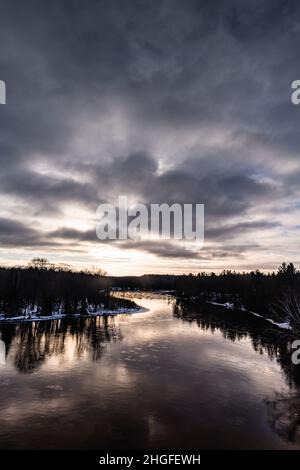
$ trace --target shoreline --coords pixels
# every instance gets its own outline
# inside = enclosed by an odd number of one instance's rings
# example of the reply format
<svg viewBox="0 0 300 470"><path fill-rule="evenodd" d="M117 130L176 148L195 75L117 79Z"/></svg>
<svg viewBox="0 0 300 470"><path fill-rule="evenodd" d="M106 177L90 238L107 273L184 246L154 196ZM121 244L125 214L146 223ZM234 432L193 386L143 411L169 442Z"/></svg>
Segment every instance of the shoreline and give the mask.
<svg viewBox="0 0 300 470"><path fill-rule="evenodd" d="M69 318L88 318L101 317L105 315L109 316L113 316L123 314L146 313L149 309L142 307L138 306L136 307L123 307L114 310L110 309L104 309L100 311L83 314L64 314L60 313L46 316L39 315L41 316L34 315L28 316L22 315L11 317L5 317L2 315L0 315L0 324L5 323L23 323L28 322L47 321L64 319Z"/></svg>
<svg viewBox="0 0 300 470"><path fill-rule="evenodd" d="M281 329L290 330L291 332L292 328L288 322L286 322L278 323L273 320L270 318L265 317L262 315L247 309L240 307L235 307L233 303L227 302L223 304L221 303L210 301L206 301L207 304L218 306L224 308L228 310L237 310L248 313L268 322Z"/></svg>

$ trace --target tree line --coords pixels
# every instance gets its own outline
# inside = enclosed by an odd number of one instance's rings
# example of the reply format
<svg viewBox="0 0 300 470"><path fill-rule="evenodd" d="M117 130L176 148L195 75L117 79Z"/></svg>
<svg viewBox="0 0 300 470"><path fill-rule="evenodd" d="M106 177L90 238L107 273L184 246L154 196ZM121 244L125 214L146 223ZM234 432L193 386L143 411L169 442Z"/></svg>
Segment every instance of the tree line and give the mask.
<svg viewBox="0 0 300 470"><path fill-rule="evenodd" d="M33 315L40 315L47 316L55 313L74 314L83 314L101 309L113 309L131 302L114 298L110 294L110 282L103 271L98 269L75 271L68 265L53 265L43 258L34 258L27 267L0 267L0 313L6 317L24 315L29 317Z"/></svg>
<svg viewBox="0 0 300 470"><path fill-rule="evenodd" d="M42 258L35 258L25 267L0 267L0 314L11 316L26 314L30 316L30 312L45 315L50 315L58 311L66 314L85 313L92 307L95 311L104 308L112 309L120 305L124 306L129 301L111 296L111 289L128 289L173 291L177 297L184 299L191 299L201 302L213 301L223 303L230 301L237 307L243 307L261 314L291 320L300 325L300 271L296 269L293 263L283 263L276 272L264 273L258 270L249 272L238 272L230 270L225 270L219 274L202 272L197 274L177 275L153 275L112 277L107 276L105 272L98 268L76 271L66 264L53 264Z"/></svg>
<svg viewBox="0 0 300 470"><path fill-rule="evenodd" d="M264 273L259 270L248 272L237 272L233 270L224 270L220 274L201 272L196 274L178 275L146 275L138 277L128 277L114 278L111 284L117 287L133 289L167 290L175 292L177 296L183 299L192 299L205 302L210 301L223 303L232 302L235 306L254 311L262 315L282 320L291 319L300 324L300 271L296 269L293 263L282 263L276 271L268 273Z"/></svg>

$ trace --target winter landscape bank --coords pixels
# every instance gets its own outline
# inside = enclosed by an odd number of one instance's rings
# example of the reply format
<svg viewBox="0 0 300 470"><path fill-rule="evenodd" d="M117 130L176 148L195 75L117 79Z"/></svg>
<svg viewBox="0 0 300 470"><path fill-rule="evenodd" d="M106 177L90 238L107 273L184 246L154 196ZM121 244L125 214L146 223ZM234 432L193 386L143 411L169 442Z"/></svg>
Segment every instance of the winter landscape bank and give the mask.
<svg viewBox="0 0 300 470"><path fill-rule="evenodd" d="M275 326L297 334L300 330L300 273L292 263L283 263L276 272L264 273L258 270L247 273L240 273L229 270L224 271L219 274L202 272L197 274L179 275L153 275L117 277L109 277L100 269L77 271L66 265L54 265L42 258L35 258L26 267L0 267L0 321L21 321L44 320L74 316L94 316L143 311L134 301L115 294L119 291L134 290L164 292L171 292L175 298L200 304L207 303L227 309L239 311L241 315L250 315L264 319Z"/></svg>

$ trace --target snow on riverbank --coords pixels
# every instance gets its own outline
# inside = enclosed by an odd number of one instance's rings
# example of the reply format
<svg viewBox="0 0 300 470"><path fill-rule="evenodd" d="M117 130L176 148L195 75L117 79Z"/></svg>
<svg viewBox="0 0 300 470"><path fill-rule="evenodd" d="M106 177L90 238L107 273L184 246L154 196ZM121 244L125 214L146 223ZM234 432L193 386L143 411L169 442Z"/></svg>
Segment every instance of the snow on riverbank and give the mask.
<svg viewBox="0 0 300 470"><path fill-rule="evenodd" d="M122 307L114 310L110 309L101 309L97 311L89 311L85 314L75 314L69 315L62 313L53 313L53 315L46 316L26 313L26 315L22 315L11 317L6 317L2 314L0 314L0 322L24 322L45 321L63 319L67 317L72 317L76 318L81 317L88 318L102 316L106 315L110 316L114 316L120 314L127 314L142 313L148 311L146 308L137 306L138 307Z"/></svg>
<svg viewBox="0 0 300 470"><path fill-rule="evenodd" d="M273 320L269 318L264 317L264 316L252 311L248 310L243 307L238 308L238 307L233 306L235 305L227 301L225 304L215 302L211 302L207 301L206 303L213 305L219 306L227 309L234 310L238 310L243 311L249 313L266 321L269 322L275 326L282 329L291 330L292 328L289 322L278 323Z"/></svg>

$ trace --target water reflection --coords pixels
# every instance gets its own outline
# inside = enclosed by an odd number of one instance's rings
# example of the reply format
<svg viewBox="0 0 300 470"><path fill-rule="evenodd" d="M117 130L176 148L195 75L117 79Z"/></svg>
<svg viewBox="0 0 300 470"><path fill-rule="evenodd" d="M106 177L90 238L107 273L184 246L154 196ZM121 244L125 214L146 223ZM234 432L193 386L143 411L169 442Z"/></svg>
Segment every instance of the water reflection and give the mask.
<svg viewBox="0 0 300 470"><path fill-rule="evenodd" d="M235 342L250 338L253 349L259 354L267 354L271 360L276 360L284 372L286 378L287 384L291 387L300 385L300 368L292 364L291 357L291 340L285 330L281 331L275 327L261 319L245 313L238 311L225 310L208 304L200 305L193 302L183 301L177 300L173 306L173 313L176 318L180 318L184 321L191 323L196 323L202 331L209 330L212 332L220 331L225 339Z"/></svg>
<svg viewBox="0 0 300 470"><path fill-rule="evenodd" d="M288 442L295 444L300 443L300 367L293 364L291 360L291 340L288 335L284 332L279 331L262 320L254 317L245 315L241 316L239 312L225 311L213 306L207 305L198 306L191 302L176 301L173 308L174 316L183 320L191 323L195 322L203 331L209 329L212 333L219 330L225 338L234 342L240 341L245 338L250 338L253 349L260 354L266 353L271 360L276 360L284 373L286 381L289 386L289 393L275 393L273 397L265 399L270 426L279 436Z"/></svg>
<svg viewBox="0 0 300 470"><path fill-rule="evenodd" d="M6 365L6 347L5 343L2 339L2 334L0 331L0 366Z"/></svg>
<svg viewBox="0 0 300 470"><path fill-rule="evenodd" d="M96 361L100 360L107 343L121 340L122 336L119 327L116 326L114 317L110 317L106 316L89 318L85 317L69 318L62 320L57 320L38 322L28 322L10 325L5 325L2 329L2 340L0 344L0 357L5 365L7 356L9 362L14 364L17 369L21 372L33 372L48 359L54 356L63 356L72 353L75 358L79 359L85 355L88 354L92 361Z"/></svg>
<svg viewBox="0 0 300 470"><path fill-rule="evenodd" d="M268 411L268 415L270 424L276 433L288 442L295 443L300 443L300 394L296 392L287 395L281 394L276 394L274 399L270 400L266 400L266 403Z"/></svg>
<svg viewBox="0 0 300 470"><path fill-rule="evenodd" d="M292 410L299 409L298 391L299 376L291 364L288 338L270 325L234 312L197 305L151 294L138 296L134 294L137 303L149 309L147 312L113 317L78 318L36 323L1 325L2 339L6 346L6 366L0 369L0 448L116 448L120 449L191 448L273 448L300 448L299 435Z"/></svg>

